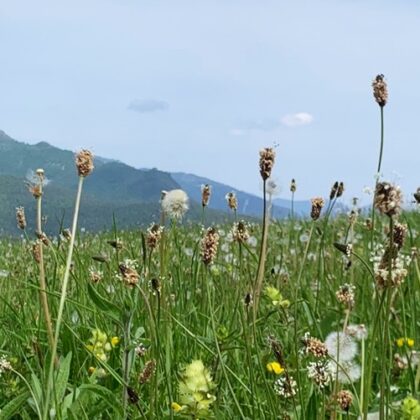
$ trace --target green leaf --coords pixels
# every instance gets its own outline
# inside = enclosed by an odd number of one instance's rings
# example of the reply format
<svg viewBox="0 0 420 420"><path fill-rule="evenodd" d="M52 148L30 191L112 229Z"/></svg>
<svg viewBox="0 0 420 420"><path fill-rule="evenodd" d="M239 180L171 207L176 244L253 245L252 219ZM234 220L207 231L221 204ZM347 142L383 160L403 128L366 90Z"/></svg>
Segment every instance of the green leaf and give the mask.
<svg viewBox="0 0 420 420"><path fill-rule="evenodd" d="M102 401L106 402L108 406L114 410L119 416L120 419L123 415L123 412L120 400L116 397L114 393L107 388L100 385L94 384L83 384L78 388L82 391L84 390L92 392L101 398Z"/></svg>
<svg viewBox="0 0 420 420"><path fill-rule="evenodd" d="M19 412L22 411L22 407L30 396L30 391L26 391L16 397L2 408L0 412L0 420L7 420Z"/></svg>
<svg viewBox="0 0 420 420"><path fill-rule="evenodd" d="M121 323L121 312L119 308L113 303L99 294L95 287L88 283L88 292L89 296L95 305L100 309L108 314L113 320L119 324Z"/></svg>
<svg viewBox="0 0 420 420"><path fill-rule="evenodd" d="M72 356L72 352L69 352L64 359L60 361L59 370L57 374L54 388L55 392L55 399L59 404L63 400L66 390L69 376Z"/></svg>

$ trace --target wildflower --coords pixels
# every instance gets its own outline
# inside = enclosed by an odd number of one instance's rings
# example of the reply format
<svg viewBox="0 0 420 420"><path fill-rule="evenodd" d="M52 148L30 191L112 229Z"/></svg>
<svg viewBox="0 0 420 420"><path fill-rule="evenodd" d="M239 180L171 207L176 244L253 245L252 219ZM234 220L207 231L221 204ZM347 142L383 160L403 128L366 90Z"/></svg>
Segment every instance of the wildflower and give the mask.
<svg viewBox="0 0 420 420"><path fill-rule="evenodd" d="M260 151L260 158L259 162L260 172L261 176L264 181L268 179L270 177L272 169L274 165L275 159L275 151L271 148L265 148Z"/></svg>
<svg viewBox="0 0 420 420"><path fill-rule="evenodd" d="M175 189L167 192L166 193L161 201L162 211L171 218L179 220L184 216L187 211L189 207L189 202L187 194L183 190L179 189Z"/></svg>
<svg viewBox="0 0 420 420"><path fill-rule="evenodd" d="M119 265L119 269L122 276L122 279L124 283L128 286L132 288L134 287L138 284L139 280L139 275L135 268L135 262L132 260L126 259L123 263Z"/></svg>
<svg viewBox="0 0 420 420"><path fill-rule="evenodd" d="M405 238L407 234L407 229L408 231L407 225L396 222L393 228L393 242L396 246L398 250L402 248L404 243Z"/></svg>
<svg viewBox="0 0 420 420"><path fill-rule="evenodd" d="M135 348L135 352L137 356L142 357L146 355L147 349L143 343L139 343Z"/></svg>
<svg viewBox="0 0 420 420"><path fill-rule="evenodd" d="M339 182L337 180L333 185L330 192L330 197L329 195L330 200L332 200L336 197L339 186Z"/></svg>
<svg viewBox="0 0 420 420"><path fill-rule="evenodd" d="M204 207L208 206L210 198L211 192L211 186L208 184L206 184L201 186L202 202L202 207Z"/></svg>
<svg viewBox="0 0 420 420"><path fill-rule="evenodd" d="M279 363L275 361L271 362L270 362L266 365L267 371L271 373L276 373L274 374L279 375L283 373L285 369Z"/></svg>
<svg viewBox="0 0 420 420"><path fill-rule="evenodd" d="M91 282L95 284L99 283L102 279L103 277L103 273L100 271L93 269L95 268L90 268L89 271L90 278Z"/></svg>
<svg viewBox="0 0 420 420"><path fill-rule="evenodd" d="M420 405L419 401L412 396L408 396L403 400L402 405L403 419L406 420L416 420L420 419Z"/></svg>
<svg viewBox="0 0 420 420"><path fill-rule="evenodd" d="M402 196L400 188L391 184L387 182L379 182L376 186L374 204L375 208L379 210L381 213L385 214L390 217L399 214L401 210Z"/></svg>
<svg viewBox="0 0 420 420"><path fill-rule="evenodd" d="M272 302L273 306L289 307L290 303L288 300L284 300L282 295L279 290L274 287L270 286L266 286L264 290L265 294Z"/></svg>
<svg viewBox="0 0 420 420"><path fill-rule="evenodd" d="M338 404L342 410L348 412L353 401L353 396L351 392L346 390L342 390L341 392L340 390L336 396L337 405Z"/></svg>
<svg viewBox="0 0 420 420"><path fill-rule="evenodd" d="M76 165L78 173L78 175L82 177L86 177L91 174L94 168L93 161L93 154L88 150L83 149L76 156Z"/></svg>
<svg viewBox="0 0 420 420"><path fill-rule="evenodd" d="M328 355L328 349L327 349L325 344L320 340L316 338L310 336L309 332L307 332L302 339L302 341L304 345L304 353L307 354L311 354L317 358L324 357Z"/></svg>
<svg viewBox="0 0 420 420"><path fill-rule="evenodd" d="M314 197L316 198L311 199L312 206L311 211L311 218L315 221L319 219L321 212L325 202L324 202L323 198L319 197Z"/></svg>
<svg viewBox="0 0 420 420"><path fill-rule="evenodd" d="M154 223L147 229L147 233L146 242L148 246L151 250L155 249L160 240L164 229L163 227L158 225Z"/></svg>
<svg viewBox="0 0 420 420"><path fill-rule="evenodd" d="M212 227L208 228L204 237L201 242L201 255L203 263L207 265L211 264L214 260L216 256L218 247L219 240L219 236L216 229Z"/></svg>
<svg viewBox="0 0 420 420"><path fill-rule="evenodd" d="M112 342L108 341L108 337L106 333L99 329L93 329L91 332L91 336L89 340L89 344L85 346L88 351L92 353L95 357L104 362L108 360L108 354L113 348Z"/></svg>
<svg viewBox="0 0 420 420"><path fill-rule="evenodd" d="M238 204L236 195L234 192L230 192L226 194L225 198L227 201L229 209L236 211L237 209Z"/></svg>
<svg viewBox="0 0 420 420"><path fill-rule="evenodd" d="M24 207L21 206L16 208L16 214L17 226L22 230L24 230L25 229L27 225L26 220Z"/></svg>
<svg viewBox="0 0 420 420"><path fill-rule="evenodd" d="M345 304L346 305L350 308L354 307L355 298L354 294L355 286L347 283L343 284L345 285L340 286L339 290L336 293L337 300L341 303Z"/></svg>
<svg viewBox="0 0 420 420"><path fill-rule="evenodd" d="M287 376L283 376L275 381L274 385L274 389L275 393L284 398L290 398L296 395L297 391L296 386L297 388L297 384L295 380L290 376L286 377Z"/></svg>
<svg viewBox="0 0 420 420"><path fill-rule="evenodd" d="M235 223L234 223L233 227L231 231L232 239L237 242L240 243L246 243L250 237L247 225L244 221L240 221Z"/></svg>
<svg viewBox="0 0 420 420"><path fill-rule="evenodd" d="M379 105L380 107L384 107L386 104L388 100L388 92L387 85L384 79L384 74L380 74L375 77L375 78L372 83L373 91L373 95L376 101Z"/></svg>
<svg viewBox="0 0 420 420"><path fill-rule="evenodd" d="M356 356L357 352L357 345L353 338L346 334L342 332L331 332L327 337L325 341L325 345L328 351L328 354L336 361L340 363L352 360Z"/></svg>
<svg viewBox="0 0 420 420"><path fill-rule="evenodd" d="M410 348L414 346L415 342L414 339L406 337L402 338L400 338L396 340L396 343L399 348L403 347L405 343Z"/></svg>
<svg viewBox="0 0 420 420"><path fill-rule="evenodd" d="M314 381L317 386L321 389L328 385L331 380L331 365L328 361L322 360L324 361L311 362L308 366L308 378Z"/></svg>
<svg viewBox="0 0 420 420"><path fill-rule="evenodd" d="M181 375L181 379L179 385L180 403L185 406L185 410L197 417L205 417L209 412L211 404L217 399L211 392L215 387L211 375L201 360L194 360L189 364L187 365Z"/></svg>
<svg viewBox="0 0 420 420"><path fill-rule="evenodd" d="M152 359L147 362L146 363L142 371L139 376L139 382L140 384L144 384L150 381L151 377L154 375L156 367L156 360Z"/></svg>
<svg viewBox="0 0 420 420"><path fill-rule="evenodd" d="M111 338L111 345L112 347L116 347L120 342L120 338L116 336L115 336Z"/></svg>
<svg viewBox="0 0 420 420"><path fill-rule="evenodd" d="M293 193L297 192L296 191L296 187L297 188L295 179L293 178L291 181L290 187L290 191Z"/></svg>
<svg viewBox="0 0 420 420"><path fill-rule="evenodd" d="M174 412L177 412L181 411L183 407L177 403L176 402L172 402L171 407Z"/></svg>
<svg viewBox="0 0 420 420"><path fill-rule="evenodd" d="M7 360L5 356L1 356L0 359L0 376L5 372L11 370L12 368L12 367L11 363Z"/></svg>

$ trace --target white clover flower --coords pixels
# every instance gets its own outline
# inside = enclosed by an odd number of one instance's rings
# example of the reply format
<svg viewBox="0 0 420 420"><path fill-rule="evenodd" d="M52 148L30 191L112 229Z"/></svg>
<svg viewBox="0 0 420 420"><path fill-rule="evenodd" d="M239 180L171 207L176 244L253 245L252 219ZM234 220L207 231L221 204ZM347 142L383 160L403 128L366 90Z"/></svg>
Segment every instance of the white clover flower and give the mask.
<svg viewBox="0 0 420 420"><path fill-rule="evenodd" d="M336 362L340 363L350 361L357 355L357 345L353 338L347 334L340 332L331 332L327 337L325 341L326 346L329 354Z"/></svg>
<svg viewBox="0 0 420 420"><path fill-rule="evenodd" d="M161 201L162 211L171 218L174 219L181 219L189 209L189 200L187 194L183 190L179 189L175 189L165 193Z"/></svg>
<svg viewBox="0 0 420 420"><path fill-rule="evenodd" d="M321 389L325 387L330 383L332 375L334 371L333 367L330 362L323 360L325 361L309 362L307 369L308 373L308 377Z"/></svg>

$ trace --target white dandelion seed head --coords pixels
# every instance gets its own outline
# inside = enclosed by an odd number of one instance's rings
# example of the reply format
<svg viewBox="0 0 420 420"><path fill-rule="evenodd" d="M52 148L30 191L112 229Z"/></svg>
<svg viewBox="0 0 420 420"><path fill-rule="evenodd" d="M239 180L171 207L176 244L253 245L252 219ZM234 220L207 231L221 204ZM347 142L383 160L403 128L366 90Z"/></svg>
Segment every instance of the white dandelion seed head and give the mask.
<svg viewBox="0 0 420 420"><path fill-rule="evenodd" d="M355 382L359 380L361 376L361 367L357 362L353 361L346 361L338 363L338 365L336 361L329 361L330 367L334 378L335 376L340 384L349 384Z"/></svg>
<svg viewBox="0 0 420 420"><path fill-rule="evenodd" d="M331 332L327 337L325 341L326 346L329 354L335 361L340 363L350 361L357 355L357 345L353 338L349 335L345 333L339 332Z"/></svg>
<svg viewBox="0 0 420 420"><path fill-rule="evenodd" d="M162 211L171 218L174 219L181 219L189 209L189 200L187 194L182 189L177 189L166 192L161 201Z"/></svg>
<svg viewBox="0 0 420 420"><path fill-rule="evenodd" d="M366 326L363 324L352 324L348 325L345 331L347 335L348 335L359 341L367 339L368 333Z"/></svg>

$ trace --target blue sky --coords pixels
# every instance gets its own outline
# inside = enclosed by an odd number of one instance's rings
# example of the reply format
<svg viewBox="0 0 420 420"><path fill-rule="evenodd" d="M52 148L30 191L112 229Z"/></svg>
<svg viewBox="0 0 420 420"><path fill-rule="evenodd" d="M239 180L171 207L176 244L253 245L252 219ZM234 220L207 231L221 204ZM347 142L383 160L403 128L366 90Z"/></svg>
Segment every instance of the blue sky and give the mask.
<svg viewBox="0 0 420 420"><path fill-rule="evenodd" d="M296 178L298 185L297 198L303 199L327 193L334 180L343 180L347 187L346 197L363 196L362 187L373 184L379 145L379 108L372 98L371 81L377 73L385 74L389 87L389 102L385 108L386 133L383 169L384 178L400 183L408 197L420 184L420 143L419 139L420 101L420 3L411 1L339 0L286 1L254 0L115 0L29 1L0 2L0 128L16 139L33 143L44 140L60 147L74 149L89 147L98 155L115 158L137 167L157 167L162 170L191 172L230 184L239 189L259 193L258 149L276 144L278 157L274 174L282 189L281 196L287 197L290 178Z"/></svg>

